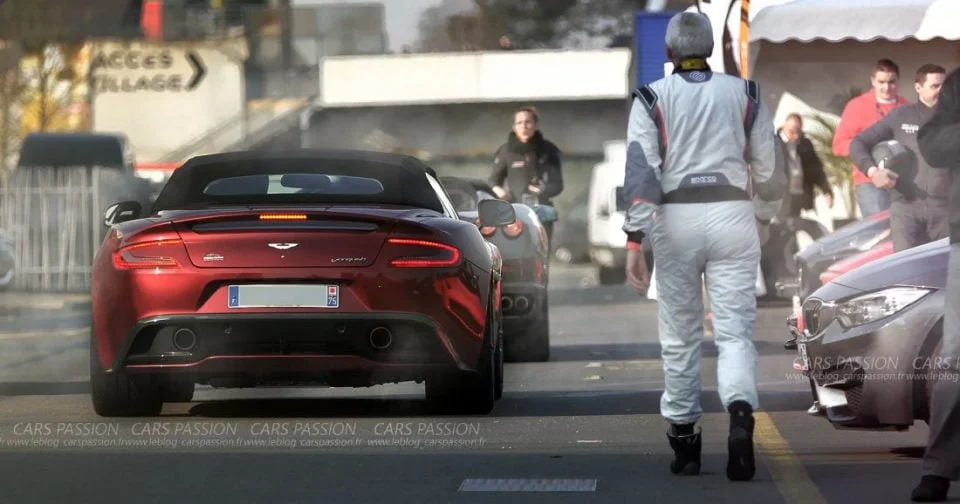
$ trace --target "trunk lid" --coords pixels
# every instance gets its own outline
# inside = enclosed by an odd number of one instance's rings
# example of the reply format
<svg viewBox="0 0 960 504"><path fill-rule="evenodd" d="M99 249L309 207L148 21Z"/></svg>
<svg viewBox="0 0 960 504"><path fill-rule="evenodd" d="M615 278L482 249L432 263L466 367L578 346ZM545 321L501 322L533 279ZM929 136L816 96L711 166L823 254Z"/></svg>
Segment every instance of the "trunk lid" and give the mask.
<svg viewBox="0 0 960 504"><path fill-rule="evenodd" d="M200 215L185 215L174 219L174 225L182 239L192 263L198 268L345 268L369 266L375 262L387 238L397 221L398 212L296 211L282 210L254 211Z"/></svg>

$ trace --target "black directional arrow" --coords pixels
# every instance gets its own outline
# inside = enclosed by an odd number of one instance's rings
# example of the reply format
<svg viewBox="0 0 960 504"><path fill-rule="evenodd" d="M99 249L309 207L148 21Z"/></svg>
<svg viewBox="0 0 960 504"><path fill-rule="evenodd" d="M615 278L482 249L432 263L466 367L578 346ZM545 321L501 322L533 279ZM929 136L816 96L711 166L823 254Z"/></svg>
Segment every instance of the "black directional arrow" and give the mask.
<svg viewBox="0 0 960 504"><path fill-rule="evenodd" d="M186 54L187 59L193 68L194 72L192 77L187 87L187 91L191 91L197 87L204 78L206 73L206 69L199 57L194 51L188 51Z"/></svg>

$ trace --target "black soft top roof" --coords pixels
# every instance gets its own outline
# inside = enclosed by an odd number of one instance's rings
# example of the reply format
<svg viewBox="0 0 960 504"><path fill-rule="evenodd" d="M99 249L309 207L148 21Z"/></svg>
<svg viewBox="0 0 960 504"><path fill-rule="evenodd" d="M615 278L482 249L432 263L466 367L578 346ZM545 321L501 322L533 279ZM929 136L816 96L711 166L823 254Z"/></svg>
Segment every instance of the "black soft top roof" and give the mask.
<svg viewBox="0 0 960 504"><path fill-rule="evenodd" d="M426 174L436 177L435 171L416 158L407 155L356 150L305 149L280 152L260 151L242 151L199 156L190 159L173 173L153 205L153 213L165 210L190 209L224 205L303 204L391 204L417 207L443 212L443 207L433 187L428 181ZM345 195L312 193L235 196L214 196L203 192L212 181L233 177L256 175L280 175L288 173L311 173L372 178L378 180L384 188L383 193L371 195Z"/></svg>

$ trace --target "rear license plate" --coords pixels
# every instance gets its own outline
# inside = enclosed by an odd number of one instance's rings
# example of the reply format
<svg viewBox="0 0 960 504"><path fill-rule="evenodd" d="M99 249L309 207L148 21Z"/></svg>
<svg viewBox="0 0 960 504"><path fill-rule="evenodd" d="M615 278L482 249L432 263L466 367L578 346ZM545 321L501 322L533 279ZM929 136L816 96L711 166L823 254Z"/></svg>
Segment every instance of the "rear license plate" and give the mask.
<svg viewBox="0 0 960 504"><path fill-rule="evenodd" d="M229 285L228 290L228 308L339 308L339 285L321 285L311 284L309 285Z"/></svg>

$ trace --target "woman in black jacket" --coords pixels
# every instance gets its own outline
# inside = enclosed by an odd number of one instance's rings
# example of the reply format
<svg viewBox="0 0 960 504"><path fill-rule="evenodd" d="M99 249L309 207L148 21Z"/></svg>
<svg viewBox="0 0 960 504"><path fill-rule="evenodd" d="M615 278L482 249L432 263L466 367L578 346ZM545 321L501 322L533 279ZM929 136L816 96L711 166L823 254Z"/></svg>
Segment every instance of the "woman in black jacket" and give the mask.
<svg viewBox="0 0 960 504"><path fill-rule="evenodd" d="M512 131L508 136L507 142L500 146L496 152L492 174L488 180L499 198L514 202L520 202L524 193L535 195L541 204L552 205L551 199L561 193L564 187L561 167L560 152L556 145L545 139L538 128L539 117L535 109L530 106L515 111Z"/></svg>
<svg viewBox="0 0 960 504"><path fill-rule="evenodd" d="M940 356L950 369L937 368L934 375L928 444L923 460L921 481L911 494L914 502L941 502L946 500L951 481L960 480L960 384L956 378L958 360L960 356L960 69L956 69L945 78L932 119L920 128L917 139L920 152L930 166L948 168L950 180L950 250L942 342Z"/></svg>

